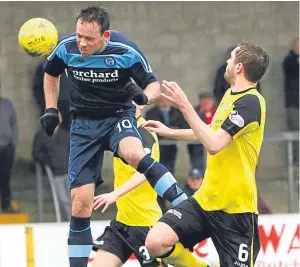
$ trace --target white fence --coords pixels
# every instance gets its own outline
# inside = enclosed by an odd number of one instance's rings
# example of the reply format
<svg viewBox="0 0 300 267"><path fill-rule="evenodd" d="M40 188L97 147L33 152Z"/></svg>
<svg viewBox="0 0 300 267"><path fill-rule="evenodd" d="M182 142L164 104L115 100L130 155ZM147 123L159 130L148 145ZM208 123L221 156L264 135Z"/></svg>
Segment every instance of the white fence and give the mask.
<svg viewBox="0 0 300 267"><path fill-rule="evenodd" d="M68 223L53 223L49 224L8 225L4 226L0 226L0 267L51 267L56 266L63 267L68 266L67 244L68 230ZM261 215L259 218L259 226L261 242L261 248L255 267L300 267L300 218L299 214L283 214L281 215ZM194 249L195 256L218 263L218 256L210 238L196 245ZM109 221L96 221L91 224L92 229L93 239L97 238L104 230L105 226L109 224ZM138 262L132 258L123 266L128 267L135 267L139 266ZM94 252L91 253L89 267L91 267L94 256Z"/></svg>

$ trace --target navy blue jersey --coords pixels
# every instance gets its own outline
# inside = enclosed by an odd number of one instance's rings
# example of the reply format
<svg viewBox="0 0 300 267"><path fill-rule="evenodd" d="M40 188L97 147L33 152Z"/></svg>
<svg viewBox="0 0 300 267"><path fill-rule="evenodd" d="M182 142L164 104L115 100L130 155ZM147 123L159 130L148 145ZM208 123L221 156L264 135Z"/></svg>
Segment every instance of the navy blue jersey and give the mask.
<svg viewBox="0 0 300 267"><path fill-rule="evenodd" d="M71 109L79 112L88 112L109 115L117 113L132 106L132 102L128 92L124 90L124 85L132 79L143 89L149 84L157 80L153 74L149 63L135 43L129 40L123 35L115 31L111 31L111 35L104 48L99 52L87 57L83 57L78 50L75 33L65 37L61 40L55 49L48 57L44 67L45 72L53 76L58 76L67 68L70 85L70 91Z"/></svg>

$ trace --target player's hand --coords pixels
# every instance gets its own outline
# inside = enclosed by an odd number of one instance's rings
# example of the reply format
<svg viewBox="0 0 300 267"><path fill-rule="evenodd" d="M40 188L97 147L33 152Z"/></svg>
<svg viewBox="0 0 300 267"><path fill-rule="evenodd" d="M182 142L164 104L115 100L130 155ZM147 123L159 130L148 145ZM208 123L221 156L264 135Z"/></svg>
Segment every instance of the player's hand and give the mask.
<svg viewBox="0 0 300 267"><path fill-rule="evenodd" d="M45 113L40 119L40 123L45 132L49 137L52 136L55 130L55 129L59 124L59 114L57 109L55 108L50 108L46 109Z"/></svg>
<svg viewBox="0 0 300 267"><path fill-rule="evenodd" d="M141 105L146 105L148 102L148 98L144 93L142 89L136 84L132 82L130 82L125 85L124 89L128 91L130 97L136 104Z"/></svg>
<svg viewBox="0 0 300 267"><path fill-rule="evenodd" d="M172 129L171 129L162 123L158 121L150 120L142 124L142 128L143 127L148 130L148 131L153 132L161 136L169 136Z"/></svg>
<svg viewBox="0 0 300 267"><path fill-rule="evenodd" d="M162 87L163 87L166 93L161 93L161 97L165 98L166 99L172 103L172 104L180 109L185 107L189 102L184 92L183 91L176 82L171 81L169 82L164 80L162 83Z"/></svg>
<svg viewBox="0 0 300 267"><path fill-rule="evenodd" d="M93 203L94 210L98 210L100 207L104 205L104 206L101 212L104 213L107 209L112 203L115 203L118 198L116 194L113 193L115 192L111 192L111 193L102 194L94 197L94 205Z"/></svg>

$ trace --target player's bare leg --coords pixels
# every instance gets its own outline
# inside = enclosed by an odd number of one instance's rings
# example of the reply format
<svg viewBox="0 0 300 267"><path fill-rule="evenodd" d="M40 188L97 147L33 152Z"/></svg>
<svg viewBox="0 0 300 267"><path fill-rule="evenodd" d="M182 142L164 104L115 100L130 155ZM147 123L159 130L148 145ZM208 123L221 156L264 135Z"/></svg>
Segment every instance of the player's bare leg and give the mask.
<svg viewBox="0 0 300 267"><path fill-rule="evenodd" d="M118 151L119 156L132 166L139 172L145 175L148 181L157 193L160 196L168 200L175 206L187 198L186 194L182 190L173 176L162 164L153 160L150 155L146 154L143 148L141 141L137 138L133 136L129 136L124 138L123 138L119 144Z"/></svg>
<svg viewBox="0 0 300 267"><path fill-rule="evenodd" d="M95 186L94 184L89 184L74 188L71 190L72 208L72 216L79 217L87 217L91 216L93 207L93 203Z"/></svg>
<svg viewBox="0 0 300 267"><path fill-rule="evenodd" d="M213 265L196 258L190 252L185 249L181 243L179 243L179 239L177 235L171 227L165 223L159 221L149 232L146 239L145 245L151 255L155 257L163 258L164 261L169 264L173 264L177 267L188 267L192 266L197 267L213 267Z"/></svg>
<svg viewBox="0 0 300 267"><path fill-rule="evenodd" d="M103 267L101 266L110 267L121 267L123 264L121 260L115 255L111 253L98 249L96 255L96 256L93 262L92 267Z"/></svg>
<svg viewBox="0 0 300 267"><path fill-rule="evenodd" d="M170 252L174 245L178 242L179 242L179 239L177 235L171 227L165 223L161 222L159 222L153 226L150 230L147 236L145 243L147 249L152 256L157 257L164 255L169 252Z"/></svg>

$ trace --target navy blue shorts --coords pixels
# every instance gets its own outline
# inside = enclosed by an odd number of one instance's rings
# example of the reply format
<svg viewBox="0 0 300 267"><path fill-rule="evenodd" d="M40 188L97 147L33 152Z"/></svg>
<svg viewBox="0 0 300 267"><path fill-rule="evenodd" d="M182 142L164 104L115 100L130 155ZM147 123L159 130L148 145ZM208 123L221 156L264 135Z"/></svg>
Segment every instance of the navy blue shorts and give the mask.
<svg viewBox="0 0 300 267"><path fill-rule="evenodd" d="M78 187L86 184L95 183L97 186L103 182L101 174L101 170L103 162L104 151L108 150L112 152L117 156L118 145L123 138L130 136L135 136L141 140L141 137L137 129L137 125L135 115L135 109L133 109L129 112L118 116L101 119L93 119L77 116L72 121L70 132L70 145L69 168L69 184L70 188Z"/></svg>

